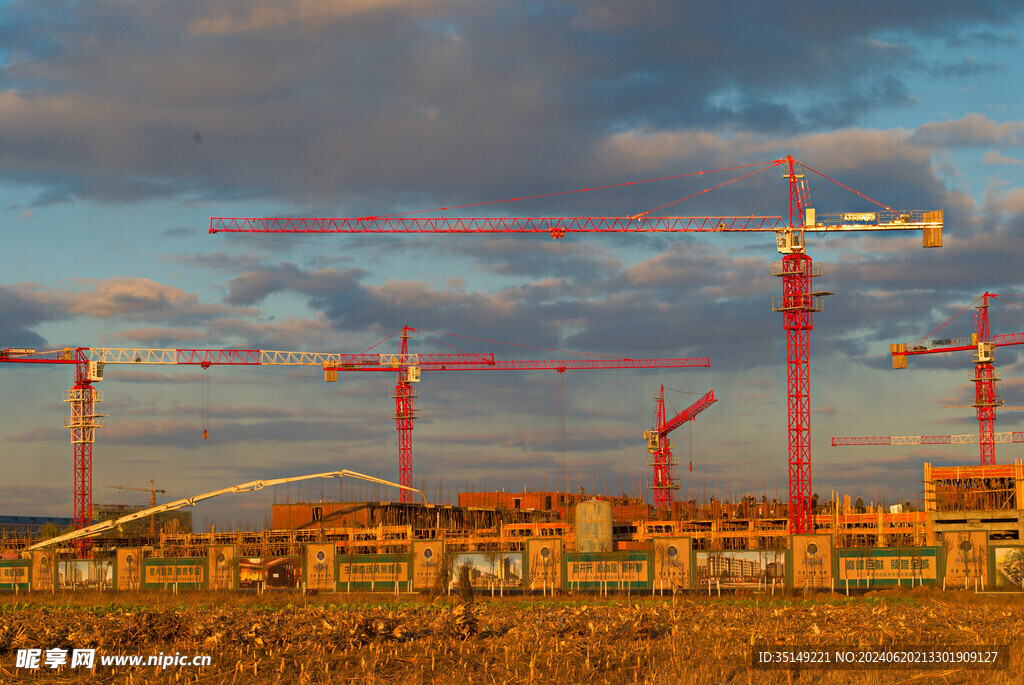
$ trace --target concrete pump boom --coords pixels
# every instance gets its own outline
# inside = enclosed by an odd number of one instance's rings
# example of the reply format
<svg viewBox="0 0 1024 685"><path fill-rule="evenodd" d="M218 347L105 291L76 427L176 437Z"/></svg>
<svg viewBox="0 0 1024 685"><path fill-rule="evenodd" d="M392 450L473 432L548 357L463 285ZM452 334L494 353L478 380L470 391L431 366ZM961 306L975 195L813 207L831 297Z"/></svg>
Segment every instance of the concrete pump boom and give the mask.
<svg viewBox="0 0 1024 685"><path fill-rule="evenodd" d="M188 506L193 506L198 502L225 494L259 491L265 487L318 478L327 478L348 476L417 493L422 497L426 506L427 502L425 495L421 490L347 470L342 470L285 478L253 481L148 508L119 518L106 521L83 528L49 539L26 548L23 554L39 549L83 538L90 538L128 523L167 511L172 511Z"/></svg>

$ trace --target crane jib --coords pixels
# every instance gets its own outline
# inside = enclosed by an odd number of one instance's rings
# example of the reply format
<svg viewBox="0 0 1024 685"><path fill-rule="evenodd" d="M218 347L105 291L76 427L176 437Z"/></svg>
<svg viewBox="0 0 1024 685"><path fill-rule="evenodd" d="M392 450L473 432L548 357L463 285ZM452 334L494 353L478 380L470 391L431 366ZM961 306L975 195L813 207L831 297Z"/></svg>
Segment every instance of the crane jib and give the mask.
<svg viewBox="0 0 1024 685"><path fill-rule="evenodd" d="M314 218L211 217L209 232L294 233L530 233L560 235L568 233L706 232L851 231L868 231L940 229L943 225L941 212L912 210L903 212L880 212L872 214L874 221L864 221L866 215L854 213L811 214L810 225L791 225L784 217L750 215L746 216L658 217L647 216L603 217L404 217Z"/></svg>

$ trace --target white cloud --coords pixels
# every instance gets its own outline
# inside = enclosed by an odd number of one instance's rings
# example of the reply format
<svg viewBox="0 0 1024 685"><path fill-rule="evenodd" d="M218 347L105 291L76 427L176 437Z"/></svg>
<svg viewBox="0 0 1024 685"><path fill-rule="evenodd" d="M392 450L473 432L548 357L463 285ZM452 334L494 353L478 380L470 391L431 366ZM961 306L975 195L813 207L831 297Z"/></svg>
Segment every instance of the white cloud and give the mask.
<svg viewBox="0 0 1024 685"><path fill-rule="evenodd" d="M1024 161L1016 158L1006 156L995 150L990 150L985 152L982 158L982 163L992 165L1020 165L1024 164Z"/></svg>
<svg viewBox="0 0 1024 685"><path fill-rule="evenodd" d="M959 119L940 122L927 122L918 127L912 138L915 143L931 147L964 147L997 145L1002 146L1016 146L1024 142L1024 121L997 122L980 114L969 114Z"/></svg>

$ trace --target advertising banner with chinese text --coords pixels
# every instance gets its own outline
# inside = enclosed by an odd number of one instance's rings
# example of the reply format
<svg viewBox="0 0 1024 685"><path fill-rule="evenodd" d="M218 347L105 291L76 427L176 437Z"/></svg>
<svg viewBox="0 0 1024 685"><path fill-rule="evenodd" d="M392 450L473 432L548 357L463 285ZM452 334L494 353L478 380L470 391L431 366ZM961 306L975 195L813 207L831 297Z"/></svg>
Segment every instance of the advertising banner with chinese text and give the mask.
<svg viewBox="0 0 1024 685"><path fill-rule="evenodd" d="M29 576L30 576L31 562L28 560L4 560L0 562L0 590L19 591L28 591L30 587Z"/></svg>
<svg viewBox="0 0 1024 685"><path fill-rule="evenodd" d="M199 557L188 557L186 558L148 558L143 560L143 589L172 589L175 584L182 589L200 589L205 587L207 559Z"/></svg>
<svg viewBox="0 0 1024 685"><path fill-rule="evenodd" d="M940 568L941 561L939 547L912 547L910 548L852 548L835 550L837 570L837 589L848 587L861 587L908 585L934 585L941 581Z"/></svg>
<svg viewBox="0 0 1024 685"><path fill-rule="evenodd" d="M442 541L430 540L412 541L412 557L413 587L417 590L429 590L433 588L437 575L442 567L444 546Z"/></svg>
<svg viewBox="0 0 1024 685"><path fill-rule="evenodd" d="M973 588L976 582L981 583L987 581L988 561L988 543L987 532L974 530L972 531L947 531L942 533L946 584L948 588L966 587Z"/></svg>
<svg viewBox="0 0 1024 685"><path fill-rule="evenodd" d="M792 573L786 575L793 589L820 589L831 588L833 584L833 555L831 535L817 534L792 535L788 563Z"/></svg>
<svg viewBox="0 0 1024 685"><path fill-rule="evenodd" d="M648 552L614 552L612 553L568 553L563 555L564 560L563 571L567 589L598 589L605 588L611 590L648 588L650 581L650 568Z"/></svg>
<svg viewBox="0 0 1024 685"><path fill-rule="evenodd" d="M354 590L394 590L397 586L399 590L408 589L409 575L409 564L407 555L389 554L391 555L338 555L337 560L338 571L337 576L339 589L343 591Z"/></svg>
<svg viewBox="0 0 1024 685"><path fill-rule="evenodd" d="M56 587L56 581L55 556L54 552L46 550L39 550L31 552L31 562L32 566L31 577L31 587L33 591L53 591Z"/></svg>

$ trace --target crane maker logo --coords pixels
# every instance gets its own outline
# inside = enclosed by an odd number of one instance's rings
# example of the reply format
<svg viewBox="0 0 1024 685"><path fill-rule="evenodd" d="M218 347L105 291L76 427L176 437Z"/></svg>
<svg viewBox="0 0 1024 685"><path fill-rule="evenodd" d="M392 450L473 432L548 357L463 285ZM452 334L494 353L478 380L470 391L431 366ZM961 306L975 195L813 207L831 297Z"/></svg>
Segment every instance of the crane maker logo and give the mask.
<svg viewBox="0 0 1024 685"><path fill-rule="evenodd" d="M862 212L860 213L843 213L842 218L843 222L848 223L874 223L877 219L877 214L868 212Z"/></svg>

